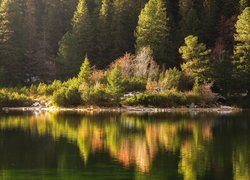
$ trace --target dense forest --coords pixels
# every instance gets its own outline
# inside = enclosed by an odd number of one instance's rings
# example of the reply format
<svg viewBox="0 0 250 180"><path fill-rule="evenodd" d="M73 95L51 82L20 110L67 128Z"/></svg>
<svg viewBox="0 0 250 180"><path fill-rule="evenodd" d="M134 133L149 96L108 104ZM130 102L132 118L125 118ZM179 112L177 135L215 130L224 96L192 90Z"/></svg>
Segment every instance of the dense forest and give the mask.
<svg viewBox="0 0 250 180"><path fill-rule="evenodd" d="M239 93L247 93L250 87L250 0L0 0L0 87L21 86L42 83L50 83L56 79L64 81L77 76L86 80L86 68L95 71L95 76L110 68L111 74L103 73L111 89L118 84L116 75L120 73L127 79L133 76L138 78L143 77L147 79L147 89L153 88L155 82L170 89L174 88L182 90L195 89L198 85L205 84L212 87L214 92L224 95ZM132 75L130 71L129 65L134 67ZM85 63L78 74L84 59ZM180 80L181 75L185 77Z"/></svg>

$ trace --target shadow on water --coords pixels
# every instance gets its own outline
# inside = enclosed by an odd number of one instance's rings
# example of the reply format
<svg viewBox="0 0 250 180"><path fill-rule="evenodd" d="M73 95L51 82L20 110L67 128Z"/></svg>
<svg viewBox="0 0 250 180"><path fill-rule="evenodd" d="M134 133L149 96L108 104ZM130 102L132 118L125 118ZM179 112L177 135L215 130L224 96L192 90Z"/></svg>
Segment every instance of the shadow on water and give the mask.
<svg viewBox="0 0 250 180"><path fill-rule="evenodd" d="M50 113L46 112L40 113L25 112L5 113L1 112L0 117L0 179L80 179L84 178L91 179L206 179L250 179L250 125L249 112L230 114L202 113L174 113L140 114L101 113L97 114L65 113Z"/></svg>

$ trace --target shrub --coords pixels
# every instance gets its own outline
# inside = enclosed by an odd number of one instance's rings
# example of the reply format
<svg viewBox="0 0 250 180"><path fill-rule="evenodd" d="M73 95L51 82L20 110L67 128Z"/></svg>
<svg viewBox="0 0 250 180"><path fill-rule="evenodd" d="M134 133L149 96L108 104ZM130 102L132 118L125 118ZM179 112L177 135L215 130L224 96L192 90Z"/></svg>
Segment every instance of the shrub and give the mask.
<svg viewBox="0 0 250 180"><path fill-rule="evenodd" d="M125 92L134 92L136 91L141 92L146 90L146 84L145 80L135 77L127 79L124 80L125 89Z"/></svg>
<svg viewBox="0 0 250 180"><path fill-rule="evenodd" d="M37 86L33 84L32 84L29 89L30 92L34 94L38 93L37 92Z"/></svg>
<svg viewBox="0 0 250 180"><path fill-rule="evenodd" d="M78 88L80 84L78 79L76 78L73 78L69 79L62 84L62 86L67 87L73 87Z"/></svg>
<svg viewBox="0 0 250 180"><path fill-rule="evenodd" d="M48 85L47 88L46 94L49 95L53 95L54 91L55 91L61 88L62 86L62 82L58 80L56 80L51 83L53 84Z"/></svg>
<svg viewBox="0 0 250 180"><path fill-rule="evenodd" d="M93 87L89 92L87 99L85 99L86 104L89 105L103 106L108 107L114 105L114 104L111 100L111 95L106 92L105 89L95 86L97 87Z"/></svg>
<svg viewBox="0 0 250 180"><path fill-rule="evenodd" d="M0 107L8 106L11 107L28 106L32 104L32 102L30 98L24 94L16 92L14 92L8 89L1 89L0 92Z"/></svg>
<svg viewBox="0 0 250 180"><path fill-rule="evenodd" d="M201 103L204 104L208 104L214 102L216 99L216 94L212 92L212 89L213 83L207 83L199 84L198 80L196 80L193 88L193 93L197 96L199 97Z"/></svg>
<svg viewBox="0 0 250 180"><path fill-rule="evenodd" d="M46 95L47 93L47 85L44 83L39 83L38 88L37 86L37 90L38 94L42 95Z"/></svg>
<svg viewBox="0 0 250 180"><path fill-rule="evenodd" d="M65 107L70 106L77 106L82 104L82 103L79 91L78 92L78 88L72 86L68 88L63 87L53 93L52 100L56 105Z"/></svg>
<svg viewBox="0 0 250 180"><path fill-rule="evenodd" d="M183 93L178 92L174 91L166 91L166 92L158 94L153 94L143 93L136 95L132 97L124 98L126 99L122 102L126 105L136 106L139 105L147 107L160 107L164 108L169 107L175 107L180 106L187 105L188 101L188 100L185 94Z"/></svg>

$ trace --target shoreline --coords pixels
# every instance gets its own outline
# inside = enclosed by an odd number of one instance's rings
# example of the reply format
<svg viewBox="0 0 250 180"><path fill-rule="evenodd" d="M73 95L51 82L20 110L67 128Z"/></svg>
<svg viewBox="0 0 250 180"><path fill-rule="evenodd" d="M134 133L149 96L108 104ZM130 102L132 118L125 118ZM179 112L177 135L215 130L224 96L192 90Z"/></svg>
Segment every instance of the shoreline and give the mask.
<svg viewBox="0 0 250 180"><path fill-rule="evenodd" d="M114 112L121 113L119 112L136 113L157 113L178 112L207 112L228 113L232 113L239 112L243 111L243 109L235 107L223 106L219 107L215 107L203 108L199 107L195 108L182 107L172 108L158 108L138 107L129 107L113 108L109 108L89 107L67 108L57 107L6 107L2 108L2 111L7 112L21 111L24 112L40 111L49 112L111 112L109 113Z"/></svg>

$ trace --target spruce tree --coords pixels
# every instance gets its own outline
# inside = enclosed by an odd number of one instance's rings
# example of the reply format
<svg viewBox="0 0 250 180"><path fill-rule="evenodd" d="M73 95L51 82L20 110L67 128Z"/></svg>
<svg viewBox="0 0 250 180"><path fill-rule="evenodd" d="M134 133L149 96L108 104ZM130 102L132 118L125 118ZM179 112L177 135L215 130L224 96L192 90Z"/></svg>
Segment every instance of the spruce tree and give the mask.
<svg viewBox="0 0 250 180"><path fill-rule="evenodd" d="M192 34L195 35L199 35L200 33L200 21L198 12L194 5L194 0L180 0L179 3L179 14L181 15L181 19L179 25L180 29L179 31L179 35L180 39L184 39L187 36Z"/></svg>
<svg viewBox="0 0 250 180"><path fill-rule="evenodd" d="M205 42L210 45L210 46L214 44L215 37L216 31L215 32L216 28L217 18L216 10L217 12L216 0L203 0L203 6L201 10L201 22L202 26L201 39Z"/></svg>
<svg viewBox="0 0 250 180"><path fill-rule="evenodd" d="M24 81L23 62L23 51L22 44L23 38L22 40L23 28L23 1L19 0L14 1L8 0L3 0L0 5L0 74L2 76L1 80L0 85L19 84Z"/></svg>
<svg viewBox="0 0 250 180"><path fill-rule="evenodd" d="M124 91L123 80L121 73L120 67L119 66L115 66L115 67L112 71L108 73L107 80L107 91L114 99L115 103L119 103L119 100L121 96L123 91Z"/></svg>
<svg viewBox="0 0 250 180"><path fill-rule="evenodd" d="M91 69L89 60L87 56L88 55L86 55L83 63L80 69L80 71L78 75L78 78L79 82L84 84L85 85L89 85L90 83Z"/></svg>
<svg viewBox="0 0 250 180"><path fill-rule="evenodd" d="M169 62L164 62L165 58L167 57L166 52L166 47L169 36L169 30L167 14L166 10L166 6L163 0L148 0L150 1L146 4L139 17L138 24L135 34L136 38L136 48L138 52L142 47L151 46L149 47L153 50L155 59L159 62L166 63L166 64Z"/></svg>
<svg viewBox="0 0 250 180"><path fill-rule="evenodd" d="M194 80L199 80L197 81L202 82L211 81L211 69L209 60L210 56L211 50L207 49L205 45L206 44L200 43L198 41L198 37L190 35L191 36L186 37L185 40L185 45L184 45L180 47L179 51L182 56L182 59L186 62L180 66L186 75L190 77Z"/></svg>
<svg viewBox="0 0 250 180"><path fill-rule="evenodd" d="M79 0L76 11L75 10L74 16L72 20L72 31L65 34L65 35L60 42L59 47L59 55L58 64L61 68L63 70L70 69L71 71L67 73L67 71L61 71L60 75L61 75L62 78L66 78L74 76L78 73L78 70L81 64L81 59L83 59L84 55L88 53L91 56L93 48L93 31L90 18L89 11L87 5L86 0Z"/></svg>
<svg viewBox="0 0 250 180"><path fill-rule="evenodd" d="M98 17L97 42L97 62L96 62L98 67L105 67L109 64L112 59L112 54L111 50L112 44L111 22L112 18L112 7L111 0L102 0L102 3Z"/></svg>
<svg viewBox="0 0 250 180"><path fill-rule="evenodd" d="M236 30L235 39L236 42L234 50L234 57L235 75L234 73L235 78L240 79L240 82L238 82L241 88L244 89L250 90L250 7L247 7L238 18L238 20L235 26Z"/></svg>
<svg viewBox="0 0 250 180"><path fill-rule="evenodd" d="M111 26L112 30L112 48L111 46L112 52L112 59L115 59L121 56L126 52L132 52L134 48L134 39L133 35L136 24L133 21L135 17L132 16L133 12L134 14L135 8L130 6L136 2L133 0L114 0L112 4L112 10L113 8L112 17L112 22Z"/></svg>

